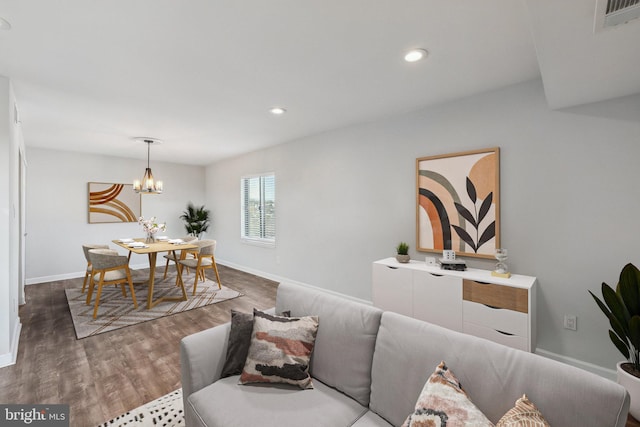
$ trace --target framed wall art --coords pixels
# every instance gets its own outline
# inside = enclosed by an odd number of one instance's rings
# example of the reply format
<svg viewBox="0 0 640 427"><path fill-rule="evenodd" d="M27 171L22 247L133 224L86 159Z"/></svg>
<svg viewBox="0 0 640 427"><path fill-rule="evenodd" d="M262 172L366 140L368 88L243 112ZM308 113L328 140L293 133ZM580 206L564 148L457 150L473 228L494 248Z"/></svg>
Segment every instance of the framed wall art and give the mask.
<svg viewBox="0 0 640 427"><path fill-rule="evenodd" d="M482 258L494 258L496 248L500 247L499 147L486 149L419 158L416 161L417 188L416 217L417 251L440 252L444 250L454 250L458 255Z"/></svg>
<svg viewBox="0 0 640 427"><path fill-rule="evenodd" d="M134 193L132 184L104 183L88 182L88 219L89 223L137 222L141 214L141 203L140 194Z"/></svg>

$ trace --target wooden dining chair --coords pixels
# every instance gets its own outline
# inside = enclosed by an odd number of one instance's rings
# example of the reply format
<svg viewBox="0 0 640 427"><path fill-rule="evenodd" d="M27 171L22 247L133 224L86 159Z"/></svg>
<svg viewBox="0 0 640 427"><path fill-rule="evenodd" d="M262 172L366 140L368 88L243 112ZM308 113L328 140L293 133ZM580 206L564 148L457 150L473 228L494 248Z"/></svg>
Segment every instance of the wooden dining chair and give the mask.
<svg viewBox="0 0 640 427"><path fill-rule="evenodd" d="M86 288L87 282L91 275L92 269L91 262L89 256L89 250L94 249L109 249L109 245L97 244L87 244L82 246L85 258L87 262L87 265L82 288L82 293L84 293Z"/></svg>
<svg viewBox="0 0 640 427"><path fill-rule="evenodd" d="M176 262L177 261L174 256L174 252L171 252L164 255L167 261L166 262L164 273L164 279L166 279L169 265L170 261ZM181 250L179 255L175 256L179 259L184 259L189 255L196 259L197 253L190 250ZM187 243L192 242L198 239L196 236L189 235L179 238ZM179 245L175 247L179 248Z"/></svg>
<svg viewBox="0 0 640 427"><path fill-rule="evenodd" d="M115 250L107 249L92 249L88 251L92 266L92 273L86 303L89 306L94 288L97 280L98 284L93 313L93 318L96 319L103 285L108 284L120 285L124 297L126 298L127 294L125 284L128 284L134 304L134 309L138 307L128 262L128 257L120 255Z"/></svg>
<svg viewBox="0 0 640 427"><path fill-rule="evenodd" d="M195 276L192 295L195 295L197 286L199 279L206 280L205 271L207 269L213 269L215 273L216 278L219 289L221 289L221 283L214 255L216 244L216 240L199 240L192 243L198 246L198 249L193 251L197 252L197 257L194 259L191 258L179 259L177 263L178 275L176 282L179 286L180 281L182 281L182 269L186 267L195 269Z"/></svg>

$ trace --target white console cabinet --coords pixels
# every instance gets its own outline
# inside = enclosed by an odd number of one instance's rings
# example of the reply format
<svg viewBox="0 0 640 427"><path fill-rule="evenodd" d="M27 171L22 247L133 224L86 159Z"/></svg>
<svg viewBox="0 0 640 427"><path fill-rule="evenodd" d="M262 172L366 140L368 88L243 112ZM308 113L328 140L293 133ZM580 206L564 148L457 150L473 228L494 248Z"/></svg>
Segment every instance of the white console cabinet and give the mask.
<svg viewBox="0 0 640 427"><path fill-rule="evenodd" d="M536 341L535 303L536 297L536 277L513 275L510 279L491 276L491 271L469 268L465 271L455 271L443 270L436 266L430 266L423 262L413 261L405 264L397 262L394 257L373 262L373 302L375 306L387 311L391 311L439 325L454 330L481 337L526 351L535 351Z"/></svg>

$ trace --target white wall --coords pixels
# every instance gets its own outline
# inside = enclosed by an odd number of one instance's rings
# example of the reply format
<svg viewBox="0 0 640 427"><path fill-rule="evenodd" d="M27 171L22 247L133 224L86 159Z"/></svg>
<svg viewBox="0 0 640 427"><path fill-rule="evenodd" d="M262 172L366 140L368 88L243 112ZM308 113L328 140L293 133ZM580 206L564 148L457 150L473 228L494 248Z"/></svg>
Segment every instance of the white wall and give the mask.
<svg viewBox="0 0 640 427"><path fill-rule="evenodd" d="M18 314L18 255L19 251L18 238L18 217L19 213L18 182L18 154L22 144L14 117L15 96L10 80L0 76L0 367L14 363L16 356L21 323Z"/></svg>
<svg viewBox="0 0 640 427"><path fill-rule="evenodd" d="M111 243L114 239L128 237L144 237L141 226L135 223L88 224L88 182L132 183L134 178L141 179L147 161L27 147L29 165L27 175L27 283L29 284L83 275L86 264L81 245L88 243L100 243L109 244L123 253L127 253ZM152 169L156 178L164 181L164 192L160 195L142 195L142 215L146 217L156 216L160 221L167 222L166 235L176 237L186 235L183 223L179 218L189 201L204 205L205 190L205 167L156 162L152 162ZM134 255L131 260L132 267L149 266L146 256Z"/></svg>
<svg viewBox="0 0 640 427"><path fill-rule="evenodd" d="M371 261L394 255L395 245L402 240L415 243L415 161L417 157L497 146L501 147L501 228L502 246L509 249L511 271L538 277L538 349L612 369L621 358L607 337L607 323L586 290L598 291L602 280L614 285L621 268L630 261L640 265L639 215L640 211L640 139L639 96L568 111L552 111L547 107L541 82L534 81L408 114L321 134L213 164L207 168L207 202L215 219L212 233L219 242L217 256L222 262L371 300ZM273 170L276 174L277 248L265 248L243 244L239 238L240 176ZM563 314L578 316L577 332L562 329ZM491 269L495 263L479 260L467 260L470 266ZM425 254L412 251L413 258L424 259ZM628 103L635 115L620 105Z"/></svg>

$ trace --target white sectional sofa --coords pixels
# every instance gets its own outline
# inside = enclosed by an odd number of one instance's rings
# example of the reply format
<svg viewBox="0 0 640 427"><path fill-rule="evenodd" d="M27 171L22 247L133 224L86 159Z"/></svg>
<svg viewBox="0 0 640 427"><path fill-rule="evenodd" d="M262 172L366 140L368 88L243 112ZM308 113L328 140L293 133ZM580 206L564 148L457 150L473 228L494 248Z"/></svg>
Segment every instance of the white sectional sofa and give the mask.
<svg viewBox="0 0 640 427"><path fill-rule="evenodd" d="M274 385L238 385L238 376L219 379L225 358L229 323L184 338L181 343L181 362L185 417L187 427L276 426L356 427L400 425L412 411L424 384L439 363L444 360L457 377L475 405L495 424L525 392L553 427L624 427L629 406L629 396L625 389L616 383L579 369L548 359L444 328L302 286L284 283L278 287L275 312L290 310L292 316L319 316L319 325L310 368L315 389L310 390Z"/></svg>

